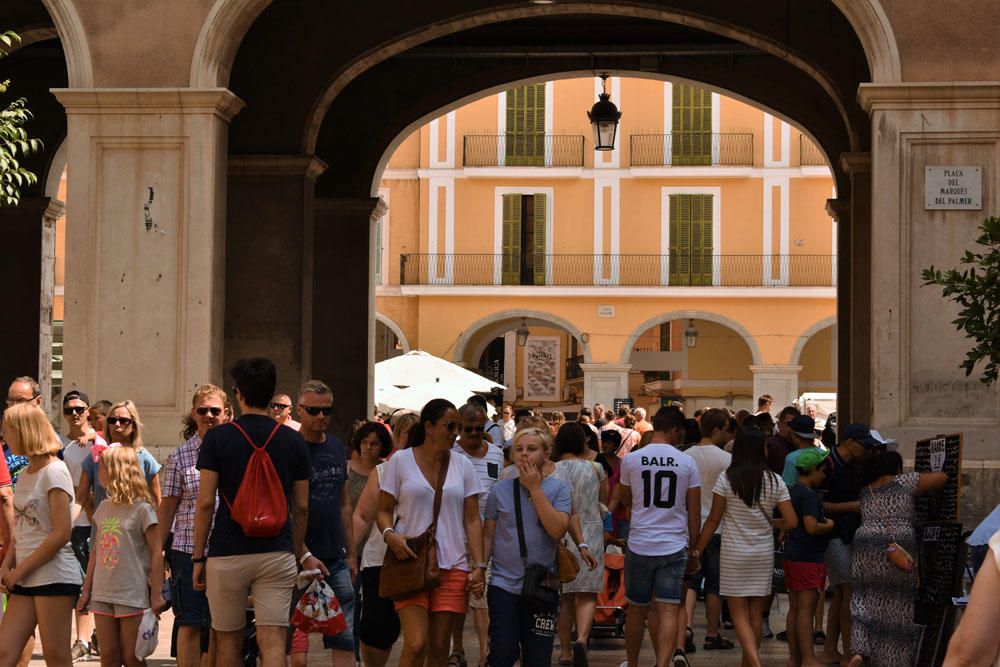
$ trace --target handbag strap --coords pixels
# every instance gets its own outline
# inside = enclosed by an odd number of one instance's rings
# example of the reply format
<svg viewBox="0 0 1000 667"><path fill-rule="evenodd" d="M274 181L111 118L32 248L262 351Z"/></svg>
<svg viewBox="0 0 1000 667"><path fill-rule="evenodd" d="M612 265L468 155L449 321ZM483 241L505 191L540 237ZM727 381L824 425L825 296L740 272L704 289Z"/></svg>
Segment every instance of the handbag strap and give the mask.
<svg viewBox="0 0 1000 667"><path fill-rule="evenodd" d="M522 560L526 560L527 554L526 543L524 533L520 488L519 480L514 478L514 499L516 523L520 553Z"/></svg>
<svg viewBox="0 0 1000 667"><path fill-rule="evenodd" d="M435 486L435 496L432 521L429 528L431 530L436 530L436 525L438 518L443 495L442 490L447 474L450 461L450 452L446 450L444 460L439 469L437 480Z"/></svg>

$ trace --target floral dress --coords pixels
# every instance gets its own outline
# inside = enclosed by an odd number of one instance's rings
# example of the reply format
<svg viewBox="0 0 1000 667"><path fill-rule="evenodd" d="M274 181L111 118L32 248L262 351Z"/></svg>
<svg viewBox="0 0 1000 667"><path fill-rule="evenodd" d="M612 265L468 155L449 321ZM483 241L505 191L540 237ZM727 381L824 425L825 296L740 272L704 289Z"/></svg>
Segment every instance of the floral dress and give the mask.
<svg viewBox="0 0 1000 667"><path fill-rule="evenodd" d="M861 525L854 537L852 569L853 592L851 601L852 627L852 651L864 657L871 667L895 667L914 664L913 652L916 636L916 627L913 622L916 584L916 575L903 572L888 562L886 548L890 542L896 542L915 558L917 554L916 534L913 526L915 497L919 480L919 472L899 475L883 487L862 489L860 496Z"/></svg>
<svg viewBox="0 0 1000 667"><path fill-rule="evenodd" d="M580 572L573 581L563 584L562 589L563 593L596 593L603 590L604 569L603 564L604 560L603 521L599 504L600 483L607 477L600 464L583 459L570 459L556 462L557 468L561 469L570 484L574 511L578 514L584 539L592 555L599 563L592 571L582 559L572 539L566 539L567 546L577 559L580 565Z"/></svg>

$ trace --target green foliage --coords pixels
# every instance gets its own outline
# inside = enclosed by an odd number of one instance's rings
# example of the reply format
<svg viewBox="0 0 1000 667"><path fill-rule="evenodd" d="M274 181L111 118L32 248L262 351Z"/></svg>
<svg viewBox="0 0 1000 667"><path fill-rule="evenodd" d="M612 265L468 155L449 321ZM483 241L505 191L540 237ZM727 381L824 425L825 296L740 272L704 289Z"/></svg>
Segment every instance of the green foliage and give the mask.
<svg viewBox="0 0 1000 667"><path fill-rule="evenodd" d="M981 234L975 242L986 249L981 252L966 251L960 262L969 267L963 270L951 269L943 272L932 266L921 273L925 285L936 285L943 288L943 295L959 304L962 309L953 324L975 343L960 366L965 370L966 376L971 375L976 365L983 360L987 362L979 380L988 386L997 381L1000 367L1000 217L988 217L980 227Z"/></svg>
<svg viewBox="0 0 1000 667"><path fill-rule="evenodd" d="M20 202L21 188L36 184L37 176L20 165L19 158L39 151L43 145L36 139L30 139L24 128L32 117L25 98L19 98L10 103L6 108L0 107L0 206L15 206ZM0 33L0 58L6 55L15 43L21 42L19 36L12 31ZM0 96L7 92L10 80L0 82Z"/></svg>

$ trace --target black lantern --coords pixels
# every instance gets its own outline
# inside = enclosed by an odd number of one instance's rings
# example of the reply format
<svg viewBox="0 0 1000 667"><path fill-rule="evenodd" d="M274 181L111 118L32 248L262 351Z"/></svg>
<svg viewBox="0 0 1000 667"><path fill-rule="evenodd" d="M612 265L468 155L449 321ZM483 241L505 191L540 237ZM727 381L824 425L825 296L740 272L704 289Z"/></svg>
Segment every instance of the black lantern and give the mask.
<svg viewBox="0 0 1000 667"><path fill-rule="evenodd" d="M530 332L526 325L526 319L522 318L521 325L515 330L516 342L519 347L523 347L526 345Z"/></svg>
<svg viewBox="0 0 1000 667"><path fill-rule="evenodd" d="M689 348L695 348L696 346L699 333L694 326L693 320L689 320L689 324L683 333L686 345Z"/></svg>
<svg viewBox="0 0 1000 667"><path fill-rule="evenodd" d="M599 95L599 99L587 114L593 128L595 149L599 151L610 151L614 149L617 129L622 114L618 109L615 104L610 101L610 96L606 89L608 74L601 75L603 92Z"/></svg>

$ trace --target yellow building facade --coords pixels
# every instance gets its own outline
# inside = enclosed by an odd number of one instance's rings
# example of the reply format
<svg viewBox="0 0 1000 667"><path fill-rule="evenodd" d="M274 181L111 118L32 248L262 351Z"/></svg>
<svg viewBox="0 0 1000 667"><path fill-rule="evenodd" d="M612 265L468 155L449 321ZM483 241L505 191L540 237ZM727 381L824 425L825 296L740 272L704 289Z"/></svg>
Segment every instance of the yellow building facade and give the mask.
<svg viewBox="0 0 1000 667"><path fill-rule="evenodd" d="M825 159L808 138L782 120L735 99L682 83L611 77L605 87L623 113L613 151L595 151L586 112L602 88L601 79L577 78L532 84L485 97L435 119L404 140L390 160L379 191L388 208L377 228L376 359L418 348L482 372L507 386L506 398L518 405L551 409L631 397L633 404L652 408L664 400L683 400L688 407L722 404L751 408L755 396L770 392L781 405L807 391L836 392L836 224L826 211L826 200L836 195ZM516 333L522 326L531 332L526 344L519 346ZM696 331L693 348L684 335Z"/></svg>

